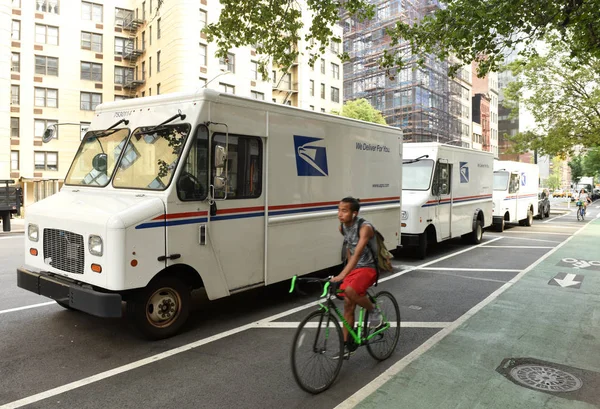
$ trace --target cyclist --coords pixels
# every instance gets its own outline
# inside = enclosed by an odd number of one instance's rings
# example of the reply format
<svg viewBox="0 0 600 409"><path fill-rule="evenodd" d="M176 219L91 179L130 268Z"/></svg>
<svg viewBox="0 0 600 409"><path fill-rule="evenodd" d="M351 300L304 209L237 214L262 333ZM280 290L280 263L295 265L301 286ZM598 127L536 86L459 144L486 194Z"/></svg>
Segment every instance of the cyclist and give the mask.
<svg viewBox="0 0 600 409"><path fill-rule="evenodd" d="M588 202L589 203L591 203L591 200L588 194L584 188L582 188L579 193L578 197L578 201L581 201L583 206L584 211L584 215L585 214Z"/></svg>
<svg viewBox="0 0 600 409"><path fill-rule="evenodd" d="M363 219L359 234L358 227L360 219L358 215L360 208L360 203L358 199L351 197L344 197L338 205L338 219L340 223L340 230L344 236L344 242L347 252L346 257L347 263L341 273L330 280L334 283L341 281L340 289L344 291L344 317L350 326L354 328L355 310L357 304L369 311L369 326L374 327L381 325L382 319L379 309L372 303L366 294L368 288L375 283L377 276L374 259L371 252L367 246L369 241L374 235L374 230L371 224ZM345 356L349 356L348 343L348 331L344 326L343 335L346 348Z"/></svg>

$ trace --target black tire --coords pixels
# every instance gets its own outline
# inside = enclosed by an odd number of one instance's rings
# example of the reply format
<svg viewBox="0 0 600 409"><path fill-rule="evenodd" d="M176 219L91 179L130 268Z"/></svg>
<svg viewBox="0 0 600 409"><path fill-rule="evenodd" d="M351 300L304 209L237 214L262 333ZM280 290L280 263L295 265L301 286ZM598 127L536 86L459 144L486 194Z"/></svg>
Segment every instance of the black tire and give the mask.
<svg viewBox="0 0 600 409"><path fill-rule="evenodd" d="M549 205L545 214L545 217L548 218L550 217L550 207Z"/></svg>
<svg viewBox="0 0 600 409"><path fill-rule="evenodd" d="M189 316L191 288L176 277L163 277L151 281L149 285L127 300L127 317L138 330L148 339L156 340L171 337L179 331Z"/></svg>
<svg viewBox="0 0 600 409"><path fill-rule="evenodd" d="M301 322L294 336L291 353L291 363L293 375L299 386L305 391L313 394L317 394L326 390L331 386L337 377L343 364L344 344L342 330L337 319L322 309L311 313Z"/></svg>
<svg viewBox="0 0 600 409"><path fill-rule="evenodd" d="M375 299L380 309L385 320L391 324L390 328L377 335L367 342L367 350L372 357L377 360L382 361L390 357L395 350L400 336L401 326L401 320L399 307L397 302L393 295L385 290L375 295ZM368 313L367 320L368 322Z"/></svg>
<svg viewBox="0 0 600 409"><path fill-rule="evenodd" d="M531 209L529 209L527 213L527 217L524 221L524 225L530 227L528 226L532 226L533 222L533 213Z"/></svg>
<svg viewBox="0 0 600 409"><path fill-rule="evenodd" d="M417 258L421 259L422 260L426 258L427 252L428 242L427 231L425 231L425 232L419 235L419 240L418 245L416 251Z"/></svg>
<svg viewBox="0 0 600 409"><path fill-rule="evenodd" d="M481 220L477 220L476 225L474 229L468 236L468 241L472 244L479 244L482 242L483 234L483 223Z"/></svg>
<svg viewBox="0 0 600 409"><path fill-rule="evenodd" d="M494 223L494 227L497 233L498 232L503 232L505 228L505 221L503 218L500 222Z"/></svg>
<svg viewBox="0 0 600 409"><path fill-rule="evenodd" d="M68 300L67 302L56 300L55 300L57 304L66 309L72 311L77 311L77 310L70 306Z"/></svg>

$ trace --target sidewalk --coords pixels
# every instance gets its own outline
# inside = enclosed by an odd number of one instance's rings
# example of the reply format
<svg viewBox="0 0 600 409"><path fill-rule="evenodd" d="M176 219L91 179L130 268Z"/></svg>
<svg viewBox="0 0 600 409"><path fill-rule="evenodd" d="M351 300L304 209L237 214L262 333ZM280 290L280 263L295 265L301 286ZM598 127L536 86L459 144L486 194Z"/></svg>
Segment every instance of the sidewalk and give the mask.
<svg viewBox="0 0 600 409"><path fill-rule="evenodd" d="M3 230L3 226L0 219L0 237L7 235L14 235L24 233L24 229L25 221L23 218L14 218L12 219L11 220L11 228L10 232L4 232Z"/></svg>
<svg viewBox="0 0 600 409"><path fill-rule="evenodd" d="M501 294L496 298L491 294L489 304L469 312L472 316L442 330L418 349L394 365L395 373L376 390L361 389L348 403L358 403L357 408L407 408L411 409L474 408L600 408L600 266L588 265L581 269L574 269L572 264L559 265L562 259L567 257L582 260L599 260L600 220L595 220L574 236L498 290ZM570 286L563 288L553 278L560 273L573 274L560 283ZM511 377L511 373L531 387L524 386ZM582 280L580 288L572 283Z"/></svg>

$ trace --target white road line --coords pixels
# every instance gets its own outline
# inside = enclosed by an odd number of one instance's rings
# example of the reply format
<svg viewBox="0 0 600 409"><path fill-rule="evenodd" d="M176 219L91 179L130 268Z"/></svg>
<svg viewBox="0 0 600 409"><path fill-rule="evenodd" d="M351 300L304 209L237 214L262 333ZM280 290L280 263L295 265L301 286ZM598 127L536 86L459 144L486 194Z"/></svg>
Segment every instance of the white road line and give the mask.
<svg viewBox="0 0 600 409"><path fill-rule="evenodd" d="M167 351L104 372L39 393L0 406L0 409L14 409L22 407L97 382L173 356L238 333L281 318L309 308L323 301L318 300L313 302L288 310L265 319L244 325ZM420 267L424 267L446 259L473 250L485 243L482 243L439 258L407 270L392 275L378 281L380 282L387 281ZM489 243L502 239L502 236L486 242Z"/></svg>
<svg viewBox="0 0 600 409"><path fill-rule="evenodd" d="M495 299L515 283L520 280L523 276L549 257L583 230L587 226L582 226L578 231L564 241L559 244L552 250L548 252L508 282L491 294L485 299L459 318L446 328L438 332L421 345L388 369L368 384L344 401L339 404L335 409L343 409L352 408L374 392L394 376L426 352L470 318Z"/></svg>
<svg viewBox="0 0 600 409"><path fill-rule="evenodd" d="M403 328L445 328L449 326L452 322L406 322L402 321L400 326ZM299 327L300 322L266 322L257 324L254 328L258 328L291 329L295 329ZM318 323L316 322L309 322L305 327L312 328L316 328ZM391 327L397 327L396 323L391 323Z"/></svg>
<svg viewBox="0 0 600 409"><path fill-rule="evenodd" d="M481 248L506 248L525 249L551 249L555 247L553 246L511 246L507 245L505 246L501 246L487 245L489 246L484 246Z"/></svg>
<svg viewBox="0 0 600 409"><path fill-rule="evenodd" d="M560 241L556 241L540 239L528 238L516 237L506 237L508 238L511 240L520 240L535 241L540 242L557 243L557 244L562 242ZM505 237L507 236L492 236L488 235L488 236L493 237Z"/></svg>
<svg viewBox="0 0 600 409"><path fill-rule="evenodd" d="M441 267L424 267L417 270L434 271L441 271L474 272L519 272L523 270L518 269L500 269L478 268L463 268Z"/></svg>
<svg viewBox="0 0 600 409"><path fill-rule="evenodd" d="M503 234L530 234L549 235L569 235L572 233L547 232L543 232L527 231L520 231L522 230L517 231L513 231L505 230Z"/></svg>
<svg viewBox="0 0 600 409"><path fill-rule="evenodd" d="M503 284L507 282L506 280L501 280L482 277L470 276L468 276L460 274L451 274L448 272L444 272L440 271L430 270L428 273L437 275L441 275L450 277L455 278L459 278L478 281L483 281L499 283Z"/></svg>
<svg viewBox="0 0 600 409"><path fill-rule="evenodd" d="M534 224L533 228L541 228L560 229L572 229L576 230L578 228L576 223L574 223L570 226L563 223L559 224L553 225L544 225Z"/></svg>
<svg viewBox="0 0 600 409"><path fill-rule="evenodd" d="M56 305L56 301L50 301L52 302L47 302L36 304L20 307L4 310L0 311L0 315L2 314L29 309L45 306L50 305Z"/></svg>
<svg viewBox="0 0 600 409"><path fill-rule="evenodd" d="M541 223L548 223L552 221L563 217L567 215L571 214L570 210L569 212L555 217L547 220L548 221L544 221Z"/></svg>

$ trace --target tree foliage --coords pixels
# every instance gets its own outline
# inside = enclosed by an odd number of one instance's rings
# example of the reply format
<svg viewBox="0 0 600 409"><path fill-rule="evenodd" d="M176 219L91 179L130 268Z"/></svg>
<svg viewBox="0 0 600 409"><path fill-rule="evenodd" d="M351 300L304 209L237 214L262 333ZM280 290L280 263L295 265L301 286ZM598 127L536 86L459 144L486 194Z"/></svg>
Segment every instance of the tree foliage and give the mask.
<svg viewBox="0 0 600 409"><path fill-rule="evenodd" d="M345 102L340 112L332 111L332 113L346 117L365 121L385 125L387 124L381 112L375 109L365 98Z"/></svg>
<svg viewBox="0 0 600 409"><path fill-rule="evenodd" d="M416 56L432 54L445 61L451 55L459 59L452 69L476 60L479 64L480 75L497 70L507 50L519 49L522 55L531 56L536 54L536 42L550 33L557 33L552 41L569 45L569 56L581 59L600 58L600 0L488 0L484 1L464 0L446 0L443 7L431 13L419 21L412 21L408 24L400 22L390 25L387 30L392 42L383 55L381 63L388 68L396 67L401 68ZM218 22L205 27L209 41L216 41L219 47L218 55L224 57L229 48L255 44L257 52L268 57L261 61L261 70L265 76L269 55L276 66L289 67L300 52L295 47L299 40L315 43L307 51L312 63L322 54L331 40L339 42L330 27L340 22L340 13L360 20L376 18L376 2L368 0L220 0L223 8ZM312 23L302 38L303 13L313 16ZM398 53L398 44L406 40L412 53Z"/></svg>
<svg viewBox="0 0 600 409"><path fill-rule="evenodd" d="M519 60L510 64L509 68L517 79L509 84L505 90L505 105L512 108L514 116L518 111L521 104L530 111L538 126L537 130L523 133L511 138L515 144L512 150L519 152L536 149L543 154L566 156L573 153L575 146L579 145L585 148L600 146L600 84L598 80L600 72L600 59L593 59L586 61L571 58L565 45L553 45L542 55L534 56L527 60Z"/></svg>
<svg viewBox="0 0 600 409"><path fill-rule="evenodd" d="M575 184L579 182L580 179L584 176L585 176L583 164L583 160L582 156L578 155L573 158L568 164L571 170L571 179Z"/></svg>
<svg viewBox="0 0 600 409"><path fill-rule="evenodd" d="M582 161L584 175L589 176L600 177L600 148L595 148L588 151L584 157Z"/></svg>

